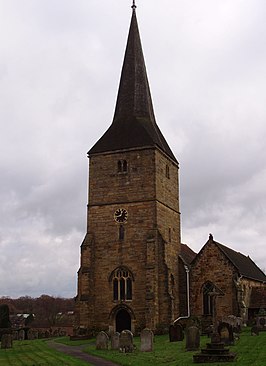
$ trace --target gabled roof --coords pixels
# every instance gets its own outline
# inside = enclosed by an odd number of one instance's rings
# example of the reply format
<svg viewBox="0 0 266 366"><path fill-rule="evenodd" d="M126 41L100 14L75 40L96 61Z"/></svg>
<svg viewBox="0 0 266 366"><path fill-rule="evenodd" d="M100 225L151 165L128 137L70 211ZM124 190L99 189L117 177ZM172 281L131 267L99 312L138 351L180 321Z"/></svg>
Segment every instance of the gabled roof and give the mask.
<svg viewBox="0 0 266 366"><path fill-rule="evenodd" d="M185 244L181 244L179 257L181 258L185 265L190 265L192 261L193 261L197 254L187 245Z"/></svg>
<svg viewBox="0 0 266 366"><path fill-rule="evenodd" d="M137 21L135 7L133 7L132 15L127 44L125 53L117 99L113 121L110 127L98 141L90 150L87 154L92 154L106 152L135 148L158 147L173 160L177 162L175 157L156 123L153 108L151 95L146 70Z"/></svg>
<svg viewBox="0 0 266 366"><path fill-rule="evenodd" d="M216 245L238 271L241 276L258 281L262 282L266 282L266 276L260 268L252 261L250 257L243 254L239 252L237 252L230 248L214 240L212 235L210 233L209 239L205 245L198 254L200 254L206 245Z"/></svg>

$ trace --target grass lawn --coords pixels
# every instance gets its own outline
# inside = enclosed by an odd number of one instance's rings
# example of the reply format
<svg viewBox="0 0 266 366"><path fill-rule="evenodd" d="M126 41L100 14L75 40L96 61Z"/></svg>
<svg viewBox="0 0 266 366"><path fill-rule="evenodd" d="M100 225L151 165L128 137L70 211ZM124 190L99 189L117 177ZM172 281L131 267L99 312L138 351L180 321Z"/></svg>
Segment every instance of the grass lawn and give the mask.
<svg viewBox="0 0 266 366"><path fill-rule="evenodd" d="M45 340L33 340L29 341L13 341L13 348L5 350L0 349L0 366L55 366L88 366L87 362L78 360L76 359L58 352L48 347Z"/></svg>
<svg viewBox="0 0 266 366"><path fill-rule="evenodd" d="M193 363L193 355L196 352L185 352L185 342L170 343L167 335L163 336L155 336L154 351L150 353L143 353L139 351L140 347L140 341L139 337L134 338L134 342L137 348L132 354L122 354L117 351L107 350L109 351L99 351L95 349L95 340L85 341L71 341L67 338L60 338L55 341L73 346L86 345L85 349L88 353L109 359L120 365L125 366L182 366L197 365ZM0 349L0 366L84 366L88 366L88 363L71 357L58 352L48 347L46 340L36 340L32 341L17 341L13 342L13 349L5 350ZM240 339L235 346L231 346L230 350L238 355L236 363L212 363L213 366L231 365L244 366L266 366L266 332L261 332L259 336L251 336L250 328L246 328L240 335ZM202 348L209 341L206 337L202 337L201 342Z"/></svg>
<svg viewBox="0 0 266 366"><path fill-rule="evenodd" d="M101 351L95 350L95 345L89 345L86 349L87 352L113 361L124 366L146 366L150 365L155 366L182 366L197 365L193 363L193 355L196 352L185 352L185 342L180 342L170 343L168 336L155 336L154 351L150 353L143 353L139 351L140 347L140 342L139 338L134 338L134 342L137 348L135 352L131 354L123 354L116 351ZM239 339L234 346L230 346L230 351L237 353L237 361L233 363L212 363L213 366L226 365L257 366L266 366L266 332L261 332L259 336L251 336L250 328L246 328L241 334ZM210 341L207 337L202 337L200 346L205 347L206 343Z"/></svg>

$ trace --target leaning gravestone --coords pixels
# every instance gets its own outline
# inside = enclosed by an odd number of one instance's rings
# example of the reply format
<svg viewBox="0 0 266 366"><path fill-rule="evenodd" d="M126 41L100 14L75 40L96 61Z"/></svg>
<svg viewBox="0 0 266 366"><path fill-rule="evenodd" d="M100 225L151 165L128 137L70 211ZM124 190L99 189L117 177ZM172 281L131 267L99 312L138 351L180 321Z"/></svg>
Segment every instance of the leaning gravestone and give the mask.
<svg viewBox="0 0 266 366"><path fill-rule="evenodd" d="M133 352L133 335L131 331L127 330L123 330L120 335L119 344L119 346L120 352L127 353Z"/></svg>
<svg viewBox="0 0 266 366"><path fill-rule="evenodd" d="M119 343L120 333L118 332L114 332L116 333L112 334L111 339L111 349L115 350L119 350Z"/></svg>
<svg viewBox="0 0 266 366"><path fill-rule="evenodd" d="M108 344L109 338L107 334L103 331L102 331L97 335L96 340L96 349L101 350L107 350L108 348Z"/></svg>
<svg viewBox="0 0 266 366"><path fill-rule="evenodd" d="M141 352L152 352L153 350L153 346L154 336L153 332L149 329L145 328L146 329L143 329L140 335L141 344L140 348Z"/></svg>
<svg viewBox="0 0 266 366"><path fill-rule="evenodd" d="M188 328L186 334L186 350L189 351L194 351L199 349L200 345L200 334L199 330L196 326L192 326Z"/></svg>

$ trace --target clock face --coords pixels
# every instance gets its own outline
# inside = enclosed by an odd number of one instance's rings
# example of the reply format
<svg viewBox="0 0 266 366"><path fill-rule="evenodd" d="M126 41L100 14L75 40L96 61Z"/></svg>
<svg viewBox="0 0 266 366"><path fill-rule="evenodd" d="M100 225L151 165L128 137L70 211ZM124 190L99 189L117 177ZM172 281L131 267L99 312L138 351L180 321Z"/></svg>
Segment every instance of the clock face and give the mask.
<svg viewBox="0 0 266 366"><path fill-rule="evenodd" d="M120 208L116 210L114 214L114 220L118 223L123 223L127 221L128 215L127 211L125 209L121 208Z"/></svg>

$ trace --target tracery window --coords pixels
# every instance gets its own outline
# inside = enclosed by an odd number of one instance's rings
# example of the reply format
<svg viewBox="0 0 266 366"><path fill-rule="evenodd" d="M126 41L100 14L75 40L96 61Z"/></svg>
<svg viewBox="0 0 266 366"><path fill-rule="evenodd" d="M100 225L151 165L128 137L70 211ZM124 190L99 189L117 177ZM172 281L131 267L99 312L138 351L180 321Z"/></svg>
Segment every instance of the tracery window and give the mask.
<svg viewBox="0 0 266 366"><path fill-rule="evenodd" d="M127 269L123 268L119 268L114 272L113 277L113 298L115 301L124 300L132 300L132 278L131 274Z"/></svg>

